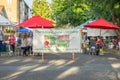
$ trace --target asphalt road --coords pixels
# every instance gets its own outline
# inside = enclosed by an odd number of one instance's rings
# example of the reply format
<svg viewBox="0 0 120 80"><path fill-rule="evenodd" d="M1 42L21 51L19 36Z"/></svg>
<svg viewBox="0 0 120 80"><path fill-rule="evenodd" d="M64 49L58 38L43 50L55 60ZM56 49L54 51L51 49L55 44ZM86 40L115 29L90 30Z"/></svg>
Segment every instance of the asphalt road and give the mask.
<svg viewBox="0 0 120 80"><path fill-rule="evenodd" d="M36 56L32 57L28 56L27 57L19 56L0 56L0 80L120 80L120 58L117 56L106 54L103 56L93 56L86 54L75 54L75 60L71 60L71 54L45 54L45 59L44 63L41 59L41 56Z"/></svg>

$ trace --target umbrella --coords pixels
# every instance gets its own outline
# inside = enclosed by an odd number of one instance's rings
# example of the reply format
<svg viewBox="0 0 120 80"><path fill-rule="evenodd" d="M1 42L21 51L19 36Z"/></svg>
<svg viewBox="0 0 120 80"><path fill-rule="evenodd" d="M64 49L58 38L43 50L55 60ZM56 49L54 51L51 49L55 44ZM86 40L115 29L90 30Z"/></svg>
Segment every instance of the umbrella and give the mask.
<svg viewBox="0 0 120 80"><path fill-rule="evenodd" d="M16 31L19 32L31 32L33 31L27 28L22 28Z"/></svg>
<svg viewBox="0 0 120 80"><path fill-rule="evenodd" d="M100 29L100 36L101 34L101 29L111 29L118 30L119 28L119 27L113 24L102 18L101 18L97 20L85 25L86 28L95 28Z"/></svg>
<svg viewBox="0 0 120 80"><path fill-rule="evenodd" d="M97 20L85 25L85 27L91 28L95 28L106 29L119 29L119 27L109 22L102 18L101 18Z"/></svg>
<svg viewBox="0 0 120 80"><path fill-rule="evenodd" d="M8 19L1 15L0 16L0 26L14 26L16 24L13 23Z"/></svg>
<svg viewBox="0 0 120 80"><path fill-rule="evenodd" d="M32 16L32 17L25 21L17 25L18 26L22 26L30 28L54 28L53 24L55 24L55 22L48 20L39 16Z"/></svg>

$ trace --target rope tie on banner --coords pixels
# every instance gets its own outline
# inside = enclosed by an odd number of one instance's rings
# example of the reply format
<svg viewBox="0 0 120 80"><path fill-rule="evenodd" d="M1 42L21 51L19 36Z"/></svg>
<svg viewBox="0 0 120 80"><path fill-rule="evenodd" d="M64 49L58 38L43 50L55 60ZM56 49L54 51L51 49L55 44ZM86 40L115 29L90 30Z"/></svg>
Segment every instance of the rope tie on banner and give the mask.
<svg viewBox="0 0 120 80"><path fill-rule="evenodd" d="M44 61L45 60L44 55L44 53L42 53L42 61Z"/></svg>

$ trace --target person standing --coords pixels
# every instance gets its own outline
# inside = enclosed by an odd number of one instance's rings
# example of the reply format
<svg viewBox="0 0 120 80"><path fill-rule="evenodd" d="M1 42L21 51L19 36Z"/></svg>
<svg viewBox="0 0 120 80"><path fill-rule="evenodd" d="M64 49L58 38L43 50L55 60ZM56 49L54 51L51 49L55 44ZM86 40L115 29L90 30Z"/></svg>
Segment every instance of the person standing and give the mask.
<svg viewBox="0 0 120 80"><path fill-rule="evenodd" d="M102 49L104 45L103 41L99 35L97 38L96 45L97 45L97 49L96 53L97 51L96 55L99 55L100 53L100 49Z"/></svg>
<svg viewBox="0 0 120 80"><path fill-rule="evenodd" d="M10 47L10 53L13 53L13 55L15 51L15 47L16 39L13 33L11 33L8 39Z"/></svg>
<svg viewBox="0 0 120 80"><path fill-rule="evenodd" d="M28 39L27 37L28 43L28 54L31 55L32 53L32 48L33 42L32 35L28 35Z"/></svg>
<svg viewBox="0 0 120 80"><path fill-rule="evenodd" d="M96 38L95 37L91 37L89 44L90 44L90 54L92 55L96 55Z"/></svg>
<svg viewBox="0 0 120 80"><path fill-rule="evenodd" d="M23 52L23 56L28 56L27 52L28 48L28 42L27 35L25 33L22 38L21 48Z"/></svg>
<svg viewBox="0 0 120 80"><path fill-rule="evenodd" d="M3 26L1 31L0 29L0 54L1 56L2 49L2 45L4 38L4 31L3 33L4 29Z"/></svg>
<svg viewBox="0 0 120 80"><path fill-rule="evenodd" d="M17 38L17 42L16 40L17 44L18 55L20 56L21 54L22 56L21 51L21 47L22 41L21 34L19 34Z"/></svg>
<svg viewBox="0 0 120 80"><path fill-rule="evenodd" d="M120 38L117 39L118 48L120 51Z"/></svg>

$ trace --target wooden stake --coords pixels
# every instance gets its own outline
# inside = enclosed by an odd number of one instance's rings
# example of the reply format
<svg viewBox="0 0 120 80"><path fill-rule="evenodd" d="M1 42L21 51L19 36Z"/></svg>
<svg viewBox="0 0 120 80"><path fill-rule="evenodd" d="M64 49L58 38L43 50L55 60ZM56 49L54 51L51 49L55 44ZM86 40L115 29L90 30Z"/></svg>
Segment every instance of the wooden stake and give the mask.
<svg viewBox="0 0 120 80"><path fill-rule="evenodd" d="M72 53L72 60L75 60L75 55L76 54Z"/></svg>
<svg viewBox="0 0 120 80"><path fill-rule="evenodd" d="M44 55L44 53L42 53L42 61L44 61L45 60Z"/></svg>

